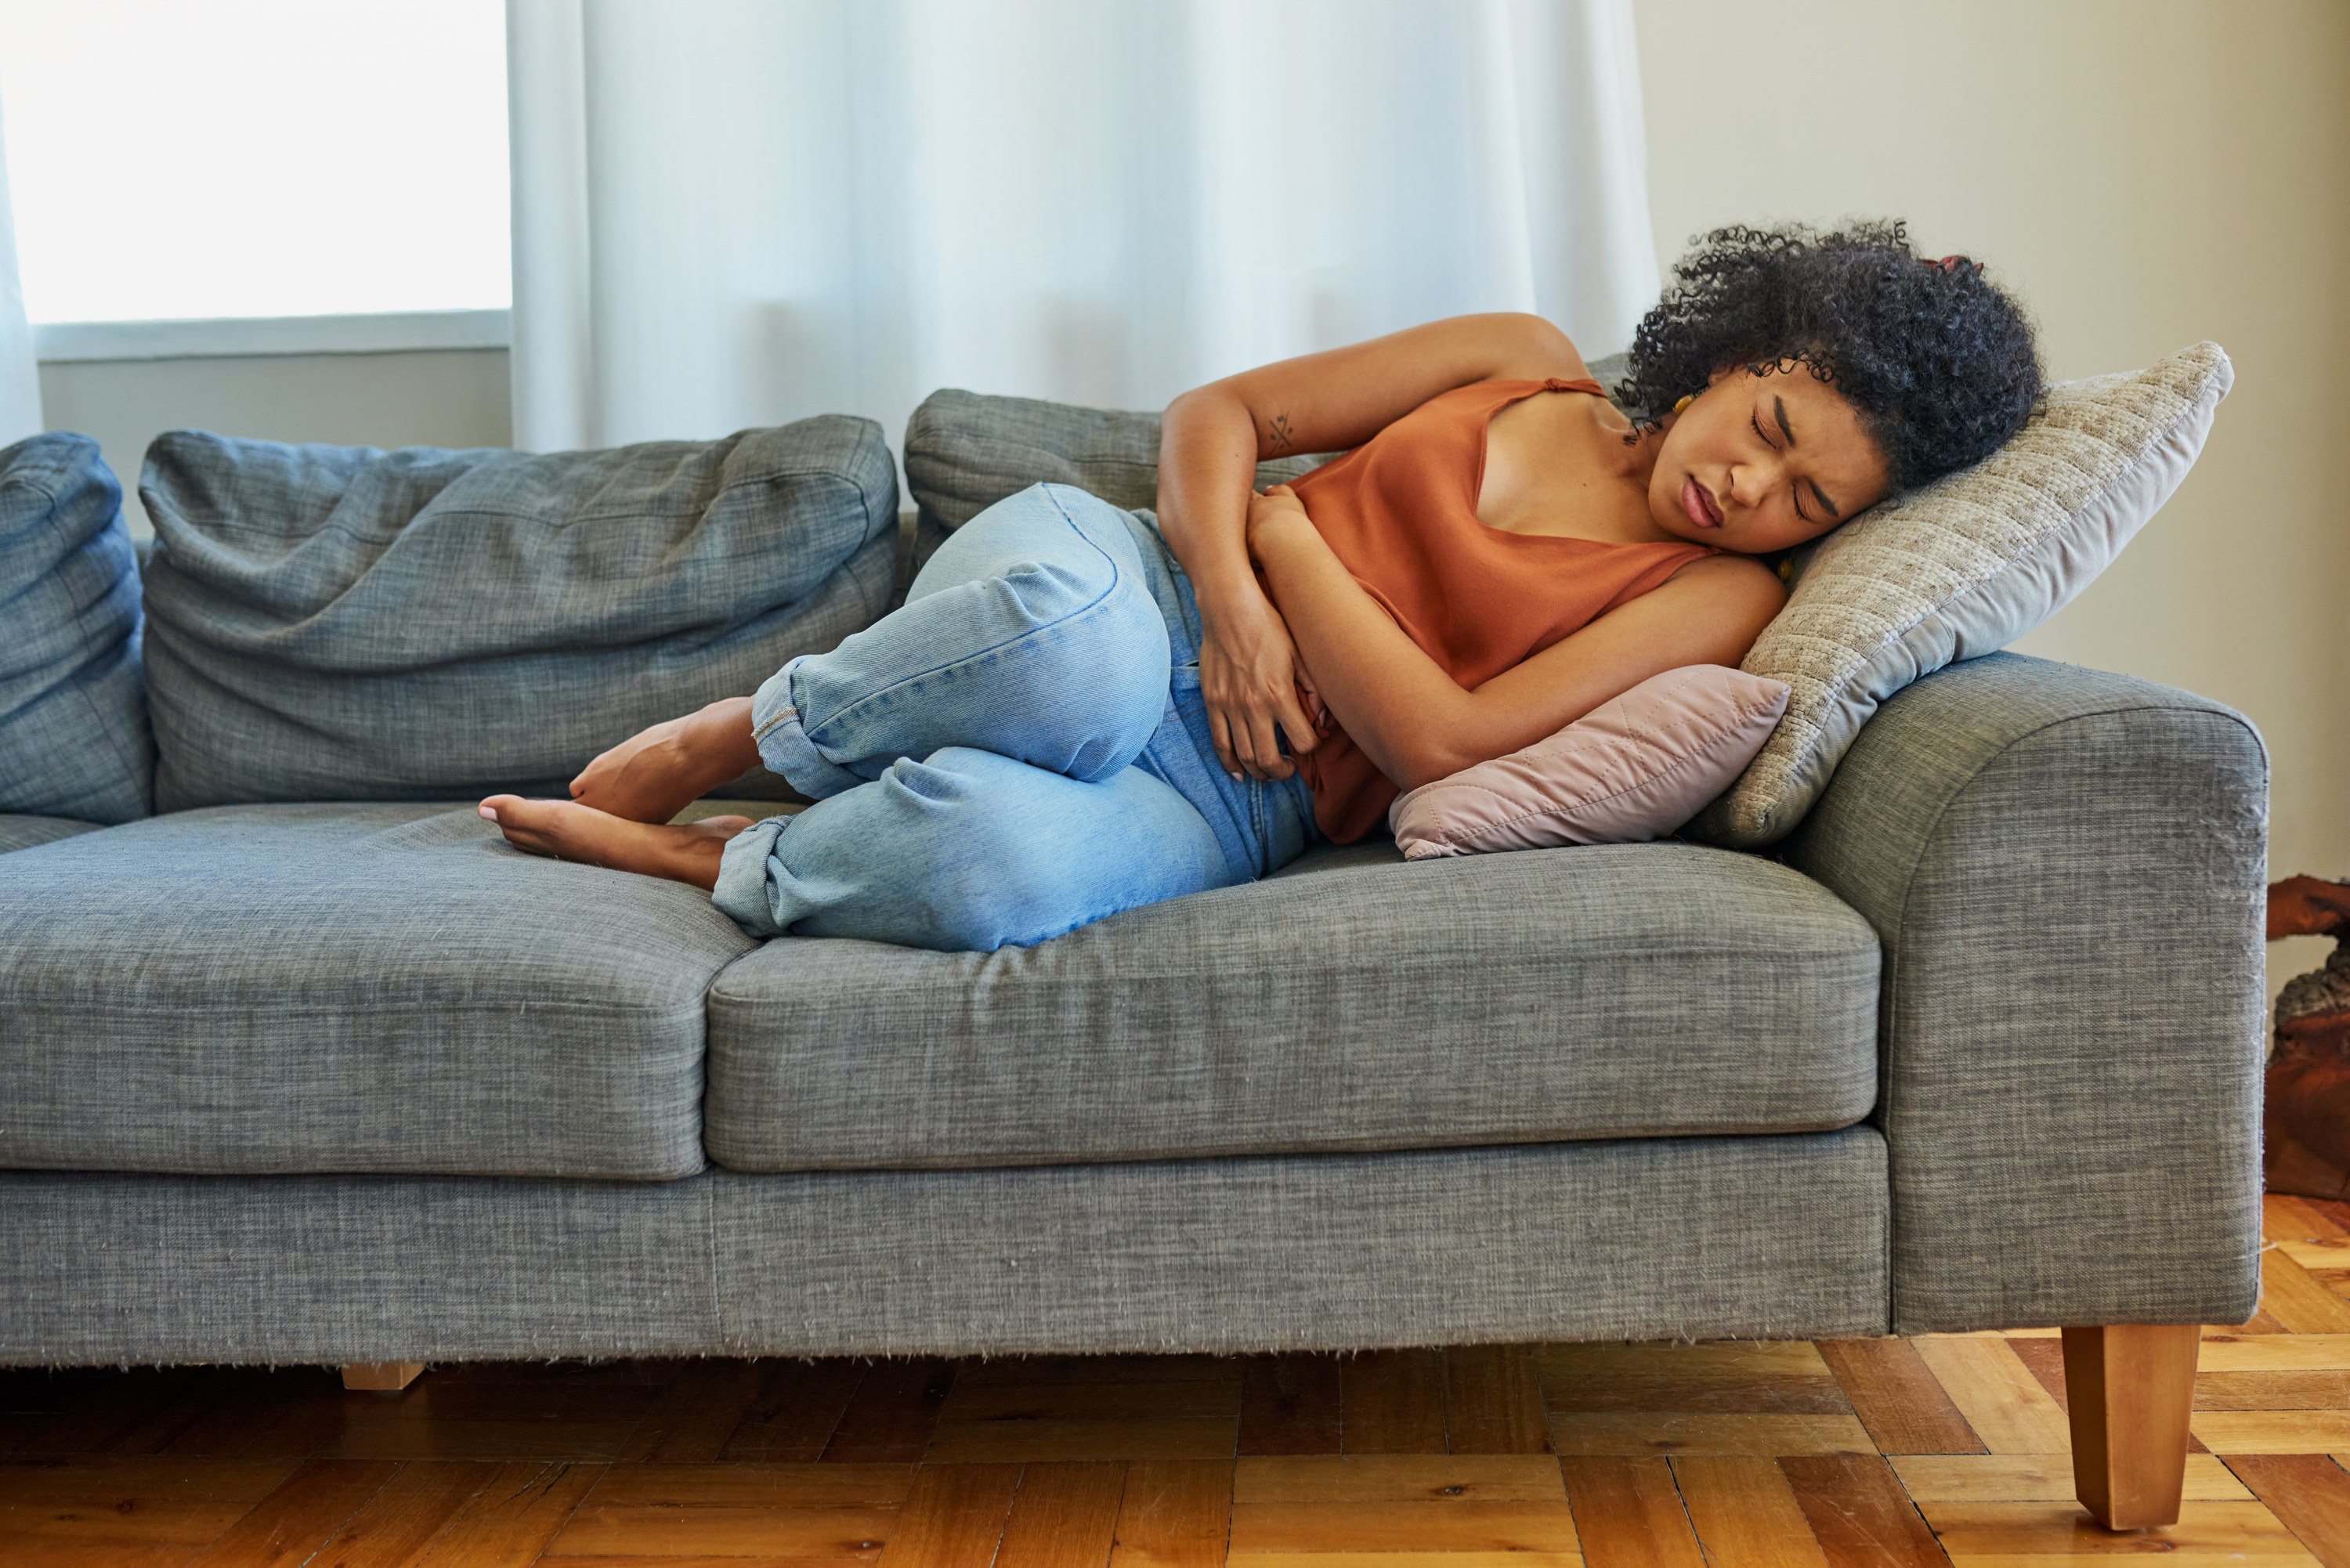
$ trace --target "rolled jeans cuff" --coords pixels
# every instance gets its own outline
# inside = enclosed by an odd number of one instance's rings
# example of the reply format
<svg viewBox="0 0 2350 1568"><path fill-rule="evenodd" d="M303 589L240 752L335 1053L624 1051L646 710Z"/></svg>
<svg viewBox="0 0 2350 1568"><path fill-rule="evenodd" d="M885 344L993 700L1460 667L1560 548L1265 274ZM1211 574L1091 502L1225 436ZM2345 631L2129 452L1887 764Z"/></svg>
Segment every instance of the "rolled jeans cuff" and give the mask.
<svg viewBox="0 0 2350 1568"><path fill-rule="evenodd" d="M711 897L715 909L733 919L747 935L761 940L784 934L784 928L776 922L767 889L767 862L776 841L793 819L787 815L759 820L727 842Z"/></svg>
<svg viewBox="0 0 2350 1568"><path fill-rule="evenodd" d="M791 695L790 679L797 665L811 655L802 655L788 661L759 688L753 699L754 736L764 767L785 779L795 790L812 799L825 799L868 781L824 757L806 735Z"/></svg>

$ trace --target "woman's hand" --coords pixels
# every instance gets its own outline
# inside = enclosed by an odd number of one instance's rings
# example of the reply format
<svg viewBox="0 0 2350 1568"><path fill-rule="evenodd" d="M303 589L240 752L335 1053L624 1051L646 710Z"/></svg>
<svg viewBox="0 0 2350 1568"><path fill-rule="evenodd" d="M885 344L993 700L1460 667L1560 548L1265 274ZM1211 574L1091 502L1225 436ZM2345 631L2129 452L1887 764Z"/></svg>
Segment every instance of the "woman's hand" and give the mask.
<svg viewBox="0 0 2350 1568"><path fill-rule="evenodd" d="M1284 527L1311 527L1311 522L1303 504L1288 484L1277 484L1250 497L1244 535L1253 557L1260 557L1260 539Z"/></svg>
<svg viewBox="0 0 2350 1568"><path fill-rule="evenodd" d="M1321 706L1304 681L1294 642L1277 608L1252 582L1250 592L1211 612L1202 604L1203 636L1199 654L1202 692L1217 756L1228 774L1272 783L1293 776L1295 764L1280 753L1278 735L1286 735L1292 755L1311 751L1319 740L1305 705ZM1270 496L1252 496L1249 534L1253 539ZM1303 506L1290 494L1285 506L1303 520Z"/></svg>

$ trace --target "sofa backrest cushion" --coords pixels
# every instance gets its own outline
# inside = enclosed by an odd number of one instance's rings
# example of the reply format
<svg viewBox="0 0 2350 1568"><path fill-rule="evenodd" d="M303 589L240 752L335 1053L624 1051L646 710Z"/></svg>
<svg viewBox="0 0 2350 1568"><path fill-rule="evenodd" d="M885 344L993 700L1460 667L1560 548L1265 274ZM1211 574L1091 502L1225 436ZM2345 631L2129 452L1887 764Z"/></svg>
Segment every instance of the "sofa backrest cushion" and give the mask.
<svg viewBox="0 0 2350 1568"><path fill-rule="evenodd" d="M155 756L141 683L140 576L120 508L120 488L88 436L47 431L0 450L0 812L65 817L106 825L151 815Z"/></svg>
<svg viewBox="0 0 2350 1568"><path fill-rule="evenodd" d="M1154 412L1097 410L1023 398L984 395L952 389L935 391L910 416L905 438L906 477L926 527L953 530L993 504L1037 483L1074 485L1126 510L1154 508L1161 416ZM1256 488L1295 480L1323 460L1318 456L1301 456L1258 464Z"/></svg>
<svg viewBox="0 0 2350 1568"><path fill-rule="evenodd" d="M157 803L164 811L245 801L460 799L501 790L552 795L595 753L649 724L720 698L747 694L791 656L827 649L880 614L890 589L896 545L894 464L875 423L827 416L710 441L539 455L504 451L293 445L173 431L150 446L140 490L158 535L147 576L149 684L160 756Z"/></svg>

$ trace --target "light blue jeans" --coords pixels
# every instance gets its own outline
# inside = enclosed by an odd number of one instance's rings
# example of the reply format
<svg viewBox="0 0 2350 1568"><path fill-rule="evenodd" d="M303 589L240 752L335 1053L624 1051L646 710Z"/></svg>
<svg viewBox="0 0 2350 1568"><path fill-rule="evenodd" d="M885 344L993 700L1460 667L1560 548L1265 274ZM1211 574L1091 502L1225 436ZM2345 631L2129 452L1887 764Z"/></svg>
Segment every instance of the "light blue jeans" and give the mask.
<svg viewBox="0 0 2350 1568"><path fill-rule="evenodd" d="M1187 577L1149 524L1073 487L1038 484L990 508L946 540L913 583L904 607L825 654L795 658L754 695L754 728L764 763L818 804L795 815L762 821L727 844L712 900L753 936L851 937L951 951L1031 945L1128 908L1260 877L1301 853L1315 837L1310 793L1297 776L1274 784L1227 776L1213 753L1198 674L1199 616Z"/></svg>

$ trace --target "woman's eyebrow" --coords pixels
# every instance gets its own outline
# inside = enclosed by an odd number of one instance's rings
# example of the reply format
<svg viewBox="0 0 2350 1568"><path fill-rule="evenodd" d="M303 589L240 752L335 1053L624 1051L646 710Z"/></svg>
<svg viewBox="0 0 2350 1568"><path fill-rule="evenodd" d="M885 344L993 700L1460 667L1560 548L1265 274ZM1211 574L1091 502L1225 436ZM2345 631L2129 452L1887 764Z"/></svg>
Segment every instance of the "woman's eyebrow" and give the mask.
<svg viewBox="0 0 2350 1568"><path fill-rule="evenodd" d="M1840 520L1842 515L1841 512L1820 487L1814 480L1811 484L1811 488L1815 497L1832 519Z"/></svg>

